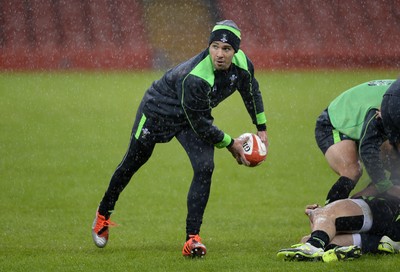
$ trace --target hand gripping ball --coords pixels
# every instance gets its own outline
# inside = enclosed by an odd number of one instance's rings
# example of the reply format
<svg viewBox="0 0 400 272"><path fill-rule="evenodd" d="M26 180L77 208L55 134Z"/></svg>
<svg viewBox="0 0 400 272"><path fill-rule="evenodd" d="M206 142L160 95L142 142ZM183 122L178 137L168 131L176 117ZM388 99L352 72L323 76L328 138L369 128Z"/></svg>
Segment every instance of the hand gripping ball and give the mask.
<svg viewBox="0 0 400 272"><path fill-rule="evenodd" d="M248 140L247 141L243 143L243 146L245 157L250 163L249 167L254 167L260 165L266 159L267 155L267 149L265 145L257 135L252 133L245 133L238 137L243 139L248 138Z"/></svg>

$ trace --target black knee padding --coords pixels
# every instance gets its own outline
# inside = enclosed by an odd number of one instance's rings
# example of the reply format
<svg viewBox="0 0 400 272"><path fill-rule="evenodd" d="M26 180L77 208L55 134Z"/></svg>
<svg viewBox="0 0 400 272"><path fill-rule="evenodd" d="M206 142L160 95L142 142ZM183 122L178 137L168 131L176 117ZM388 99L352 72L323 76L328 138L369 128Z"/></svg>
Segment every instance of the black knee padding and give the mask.
<svg viewBox="0 0 400 272"><path fill-rule="evenodd" d="M359 216L339 217L337 218L335 222L336 230L337 232L346 231L356 231L361 230L362 227L364 223L364 217L363 215L359 215Z"/></svg>

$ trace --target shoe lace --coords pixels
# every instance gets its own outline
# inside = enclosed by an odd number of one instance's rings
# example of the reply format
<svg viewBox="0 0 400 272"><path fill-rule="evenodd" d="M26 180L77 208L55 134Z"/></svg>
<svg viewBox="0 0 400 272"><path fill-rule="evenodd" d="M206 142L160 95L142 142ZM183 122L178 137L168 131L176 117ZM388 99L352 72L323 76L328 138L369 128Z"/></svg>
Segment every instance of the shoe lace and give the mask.
<svg viewBox="0 0 400 272"><path fill-rule="evenodd" d="M195 235L189 235L189 239L192 239L195 243L198 242L196 243L201 243L201 237L197 234Z"/></svg>
<svg viewBox="0 0 400 272"><path fill-rule="evenodd" d="M109 219L111 218L106 219L105 216L98 214L98 216L94 230L99 235L108 229L108 227L112 227L119 226L114 222Z"/></svg>

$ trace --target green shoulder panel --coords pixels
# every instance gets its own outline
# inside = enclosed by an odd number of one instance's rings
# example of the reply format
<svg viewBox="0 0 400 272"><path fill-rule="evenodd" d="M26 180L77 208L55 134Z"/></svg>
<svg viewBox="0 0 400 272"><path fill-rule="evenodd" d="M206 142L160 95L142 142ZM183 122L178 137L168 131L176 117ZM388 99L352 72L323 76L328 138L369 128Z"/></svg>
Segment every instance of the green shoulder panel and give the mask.
<svg viewBox="0 0 400 272"><path fill-rule="evenodd" d="M242 69L247 71L248 69L248 65L246 56L243 51L239 49L239 50L234 56L232 62L237 66Z"/></svg>
<svg viewBox="0 0 400 272"><path fill-rule="evenodd" d="M201 78L207 82L211 86L215 85L214 84L214 78L215 80L213 65L211 59L212 58L208 55L207 57L203 59L200 63L196 65L192 71L191 70L190 74L198 77Z"/></svg>

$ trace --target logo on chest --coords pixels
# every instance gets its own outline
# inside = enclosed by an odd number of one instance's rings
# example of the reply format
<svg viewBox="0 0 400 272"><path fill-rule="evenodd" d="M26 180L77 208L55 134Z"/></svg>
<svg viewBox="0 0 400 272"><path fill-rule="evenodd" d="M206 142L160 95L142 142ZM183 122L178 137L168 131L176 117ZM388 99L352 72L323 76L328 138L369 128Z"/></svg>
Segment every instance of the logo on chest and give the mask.
<svg viewBox="0 0 400 272"><path fill-rule="evenodd" d="M230 79L230 86L233 86L237 78L238 77L234 74L232 74L229 79Z"/></svg>

